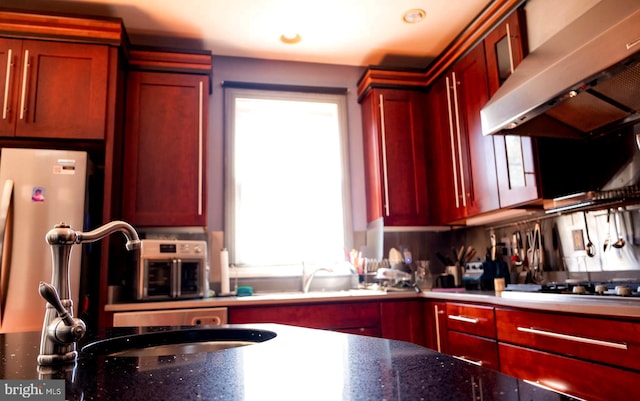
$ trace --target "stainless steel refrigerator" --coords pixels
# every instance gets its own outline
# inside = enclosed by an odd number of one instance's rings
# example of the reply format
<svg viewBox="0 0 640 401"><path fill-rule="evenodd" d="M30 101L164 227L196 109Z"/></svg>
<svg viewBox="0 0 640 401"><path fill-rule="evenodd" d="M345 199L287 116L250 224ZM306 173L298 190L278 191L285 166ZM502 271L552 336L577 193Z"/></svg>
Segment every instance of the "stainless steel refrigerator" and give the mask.
<svg viewBox="0 0 640 401"><path fill-rule="evenodd" d="M38 285L40 281L51 282L51 250L45 239L46 233L56 224L63 222L78 230L82 230L85 207L85 193L87 173L87 156L85 152L58 150L3 148L0 153L0 240L1 244L0 297L0 333L24 331L38 331L42 329L45 307L45 301L39 296ZM73 314L77 315L82 246L74 246L71 254L70 277L72 299L76 302Z"/></svg>

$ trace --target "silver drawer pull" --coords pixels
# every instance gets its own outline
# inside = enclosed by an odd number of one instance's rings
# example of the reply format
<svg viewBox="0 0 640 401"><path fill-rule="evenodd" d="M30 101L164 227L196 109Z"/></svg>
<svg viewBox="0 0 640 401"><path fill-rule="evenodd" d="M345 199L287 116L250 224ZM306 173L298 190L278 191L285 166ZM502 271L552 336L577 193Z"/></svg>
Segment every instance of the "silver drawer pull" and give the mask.
<svg viewBox="0 0 640 401"><path fill-rule="evenodd" d="M470 318L462 316L452 315L448 315L448 317L449 319L463 322L476 324L477 323L481 320L477 318Z"/></svg>
<svg viewBox="0 0 640 401"><path fill-rule="evenodd" d="M481 361L477 361L468 359L465 357L464 356L452 355L454 358L467 362L476 366L482 366L483 364L483 362Z"/></svg>
<svg viewBox="0 0 640 401"><path fill-rule="evenodd" d="M629 50L639 44L640 44L640 38L626 44L626 49Z"/></svg>
<svg viewBox="0 0 640 401"><path fill-rule="evenodd" d="M11 79L11 72L13 65L13 60L12 49L8 49L7 54L7 61L5 81L5 86L2 115L2 119L5 120L7 119L8 107L8 100L9 90Z"/></svg>
<svg viewBox="0 0 640 401"><path fill-rule="evenodd" d="M550 337L571 341L594 345L598 345L613 348L619 349L628 350L628 345L625 343L619 343L588 338L583 337L575 336L552 332L530 328L522 327L517 327L518 332L519 331Z"/></svg>
<svg viewBox="0 0 640 401"><path fill-rule="evenodd" d="M22 87L20 105L20 120L24 120L25 116L26 100L26 96L27 96L26 92L28 88L27 83L28 74L30 66L29 55L29 50L25 50L24 56L23 67Z"/></svg>
<svg viewBox="0 0 640 401"><path fill-rule="evenodd" d="M390 205L388 177L388 165L386 143L385 111L384 106L384 95L379 93L379 98L380 120L381 127L380 131L382 144L381 143L382 155L383 184L384 194L384 204L385 216L390 216Z"/></svg>

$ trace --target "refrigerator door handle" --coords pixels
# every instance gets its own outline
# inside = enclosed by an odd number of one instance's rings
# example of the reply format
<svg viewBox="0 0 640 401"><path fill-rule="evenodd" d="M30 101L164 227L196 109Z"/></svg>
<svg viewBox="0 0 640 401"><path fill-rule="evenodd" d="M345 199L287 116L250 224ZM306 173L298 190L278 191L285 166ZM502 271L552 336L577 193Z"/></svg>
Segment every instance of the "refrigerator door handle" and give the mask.
<svg viewBox="0 0 640 401"><path fill-rule="evenodd" d="M6 304L10 271L11 253L12 243L11 239L12 235L12 203L14 183L13 180L8 179L4 182L0 196L0 327L2 327L2 322L4 315Z"/></svg>

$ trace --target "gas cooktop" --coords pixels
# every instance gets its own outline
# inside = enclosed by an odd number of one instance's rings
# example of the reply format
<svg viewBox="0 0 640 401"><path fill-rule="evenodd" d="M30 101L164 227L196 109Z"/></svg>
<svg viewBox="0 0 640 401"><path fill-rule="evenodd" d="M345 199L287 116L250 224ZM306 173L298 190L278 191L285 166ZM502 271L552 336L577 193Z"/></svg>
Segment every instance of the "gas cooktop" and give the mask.
<svg viewBox="0 0 640 401"><path fill-rule="evenodd" d="M640 281L632 280L613 280L597 282L588 281L582 282L547 283L539 284L509 284L505 289L506 292L518 292L537 293L560 294L601 297L620 297L640 300Z"/></svg>

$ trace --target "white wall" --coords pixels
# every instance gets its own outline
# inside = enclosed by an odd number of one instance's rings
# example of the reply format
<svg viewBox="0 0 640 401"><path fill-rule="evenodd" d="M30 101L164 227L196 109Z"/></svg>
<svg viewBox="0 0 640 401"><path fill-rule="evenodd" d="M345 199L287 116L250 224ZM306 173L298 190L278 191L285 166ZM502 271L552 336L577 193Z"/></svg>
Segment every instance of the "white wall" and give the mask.
<svg viewBox="0 0 640 401"><path fill-rule="evenodd" d="M224 231L224 119L224 90L221 84L226 81L265 84L323 87L347 89L347 110L349 137L349 153L351 176L353 215L353 231L366 231L366 209L364 179L364 167L362 143L362 127L360 107L357 102L357 82L365 71L365 67L359 67L293 62L275 61L259 59L213 56L213 93L210 98L209 115L207 184L208 192L208 230L213 231Z"/></svg>

